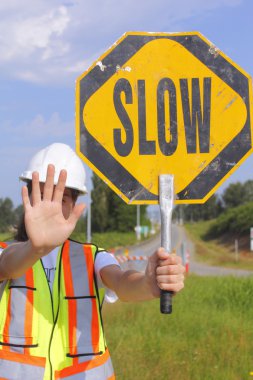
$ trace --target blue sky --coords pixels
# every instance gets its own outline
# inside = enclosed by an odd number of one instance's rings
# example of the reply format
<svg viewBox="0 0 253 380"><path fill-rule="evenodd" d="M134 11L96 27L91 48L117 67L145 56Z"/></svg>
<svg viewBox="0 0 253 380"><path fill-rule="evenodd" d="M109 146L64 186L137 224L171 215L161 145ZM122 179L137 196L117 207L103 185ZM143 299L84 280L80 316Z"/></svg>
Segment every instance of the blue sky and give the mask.
<svg viewBox="0 0 253 380"><path fill-rule="evenodd" d="M199 31L222 51L252 76L253 72L253 49L252 45L253 27L252 19L253 9L253 0L247 0L130 0L126 1L102 0L9 0L0 2L0 89L0 119L1 137L0 154L2 163L0 169L1 183L0 198L10 197L16 206L21 203L20 193L21 185L17 177L25 168L31 156L38 150L53 142L64 142L75 148L75 80L83 72L126 31L144 31L167 32ZM253 180L253 156L251 156L241 166L222 186L221 191L231 182Z"/></svg>

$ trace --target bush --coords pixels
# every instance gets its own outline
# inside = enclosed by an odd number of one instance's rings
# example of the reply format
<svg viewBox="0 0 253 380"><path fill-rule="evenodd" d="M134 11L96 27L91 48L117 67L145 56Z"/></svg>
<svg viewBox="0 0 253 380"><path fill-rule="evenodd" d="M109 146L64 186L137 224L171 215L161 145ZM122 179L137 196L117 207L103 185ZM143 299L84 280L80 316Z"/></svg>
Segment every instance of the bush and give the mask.
<svg viewBox="0 0 253 380"><path fill-rule="evenodd" d="M245 204L238 207L232 208L227 210L214 221L211 225L204 237L206 239L210 239L217 238L225 234L230 233L239 236L247 234L252 226L253 228L253 202L249 202Z"/></svg>

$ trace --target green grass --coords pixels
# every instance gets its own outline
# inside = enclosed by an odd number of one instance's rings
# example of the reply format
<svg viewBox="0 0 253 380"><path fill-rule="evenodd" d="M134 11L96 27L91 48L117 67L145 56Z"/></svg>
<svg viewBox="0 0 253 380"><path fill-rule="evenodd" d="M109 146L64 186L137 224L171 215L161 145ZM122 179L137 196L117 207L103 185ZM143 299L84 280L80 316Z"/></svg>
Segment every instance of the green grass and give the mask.
<svg viewBox="0 0 253 380"><path fill-rule="evenodd" d="M109 232L105 233L96 233L92 234L92 242L100 247L107 249L124 247L136 244L137 241L135 232L124 233L114 232ZM72 239L82 242L86 241L86 233L80 233L74 232L71 236ZM13 237L11 233L0 233L0 241L11 240Z"/></svg>
<svg viewBox="0 0 253 380"><path fill-rule="evenodd" d="M135 232L120 233L118 232L109 232L105 233L93 233L92 236L92 242L100 247L107 249L116 248L126 247L127 246L136 244L137 241ZM73 233L72 236L73 239L84 242L86 241L86 237L85 233Z"/></svg>
<svg viewBox="0 0 253 380"><path fill-rule="evenodd" d="M173 313L169 315L162 315L159 311L159 300L136 304L126 304L119 302L112 305L105 305L104 315L107 340L118 380L151 380L155 379L168 380L242 380L251 379L249 372L253 370L253 279L227 277L223 278L204 278L191 275L187 278L185 289L173 299Z"/></svg>
<svg viewBox="0 0 253 380"><path fill-rule="evenodd" d="M195 244L195 253L198 260L202 261L208 264L233 268L244 269L249 269L253 270L253 254L246 248L244 243L242 248L240 239L239 241L239 253L236 257L234 242L232 238L226 240L224 239L214 239L204 240L204 237L209 229L213 221L201 221L201 222L185 224L185 227L190 238Z"/></svg>
<svg viewBox="0 0 253 380"><path fill-rule="evenodd" d="M13 238L13 234L9 232L4 232L6 233L0 233L0 241L11 241Z"/></svg>

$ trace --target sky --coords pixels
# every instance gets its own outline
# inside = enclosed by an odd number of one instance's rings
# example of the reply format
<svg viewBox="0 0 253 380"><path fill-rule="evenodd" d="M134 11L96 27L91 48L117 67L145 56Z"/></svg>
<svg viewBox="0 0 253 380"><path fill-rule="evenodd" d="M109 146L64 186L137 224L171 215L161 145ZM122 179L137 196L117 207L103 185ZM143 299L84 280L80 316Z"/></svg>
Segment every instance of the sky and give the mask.
<svg viewBox="0 0 253 380"><path fill-rule="evenodd" d="M16 207L21 203L21 184L18 178L21 172L26 169L29 159L40 149L54 142L63 142L75 149L75 80L116 41L127 31L164 32L184 32L197 31L201 33L251 76L253 75L253 49L252 45L253 27L252 19L253 7L253 0L130 0L126 1L112 0L9 0L0 2L0 122L1 134L0 155L1 159L0 174L1 181L0 198L10 197ZM236 171L221 187L220 191L233 182L253 179L253 154ZM87 169L89 179L91 172Z"/></svg>

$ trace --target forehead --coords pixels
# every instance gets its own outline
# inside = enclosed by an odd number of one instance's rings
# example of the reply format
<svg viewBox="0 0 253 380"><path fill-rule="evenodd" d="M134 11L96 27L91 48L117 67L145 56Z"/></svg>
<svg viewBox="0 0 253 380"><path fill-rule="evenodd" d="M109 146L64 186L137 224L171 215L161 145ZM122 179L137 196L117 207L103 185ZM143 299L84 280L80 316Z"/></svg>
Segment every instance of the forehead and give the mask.
<svg viewBox="0 0 253 380"><path fill-rule="evenodd" d="M68 197L72 197L72 194L71 189L67 188L64 189L64 193L63 195ZM44 183L40 183L40 189L43 194L44 188Z"/></svg>

